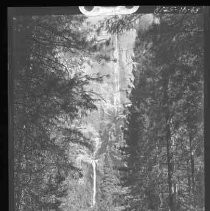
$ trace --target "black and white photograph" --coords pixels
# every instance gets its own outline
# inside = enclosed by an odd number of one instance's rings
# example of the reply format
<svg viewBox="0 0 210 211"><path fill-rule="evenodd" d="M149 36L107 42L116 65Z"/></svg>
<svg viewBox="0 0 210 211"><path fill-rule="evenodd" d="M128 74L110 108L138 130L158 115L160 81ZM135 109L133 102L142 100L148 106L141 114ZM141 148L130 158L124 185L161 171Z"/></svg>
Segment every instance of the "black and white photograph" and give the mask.
<svg viewBox="0 0 210 211"><path fill-rule="evenodd" d="M30 12L30 8L9 8L8 36L9 42L9 61L8 68L10 79L10 123L12 129L10 139L10 154L13 188L11 194L14 211L205 211L204 128L204 17L201 7L173 6L169 7L157 6L151 11L144 12L139 10L144 6L77 6L78 13L67 13L55 8L46 13Z"/></svg>

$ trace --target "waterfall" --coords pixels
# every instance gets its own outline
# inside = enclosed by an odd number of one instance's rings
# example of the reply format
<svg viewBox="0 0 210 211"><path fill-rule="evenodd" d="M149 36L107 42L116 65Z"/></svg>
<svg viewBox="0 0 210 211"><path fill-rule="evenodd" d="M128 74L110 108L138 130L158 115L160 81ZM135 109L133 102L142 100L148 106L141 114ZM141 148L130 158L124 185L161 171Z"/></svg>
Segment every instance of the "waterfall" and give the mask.
<svg viewBox="0 0 210 211"><path fill-rule="evenodd" d="M136 34L135 30L113 35L105 34L108 32L104 32L101 37L98 37L99 41L103 38L107 36L107 40L111 36L112 44L112 50L109 52L112 59L109 64L110 70L112 77L111 82L111 86L112 93L107 93L106 89L104 94L103 91L107 84L109 84L110 82L108 79L104 87L103 86L99 89L98 84L97 87L93 86L96 93L99 92L107 101L107 103L100 104L104 111L107 115L111 115L108 112L110 108L114 112L122 111L120 110L123 109L122 103L127 103L128 99L124 90L128 91L132 90L129 87L131 82L129 81L133 80L133 75L132 71L133 67L132 61L133 49L135 41ZM90 167L92 166L93 171L91 180L92 180L91 194L90 196L92 200L91 207L96 206L97 202L96 193L97 195L97 175L96 168L98 168L97 162L102 158L97 154L99 149L101 148L101 143L104 140L100 140L100 137L98 133L99 126L97 121L93 121L92 117L90 117L86 120L90 120L90 123L84 125L81 129L82 133L88 137L95 142L94 147L93 154L89 154L84 151L83 154L78 155L77 161L81 168L81 161L89 163ZM101 110L99 110L97 114L97 118L102 119L100 114ZM87 72L90 71L92 70L87 68ZM107 106L104 109L103 106ZM93 72L96 71L94 68ZM103 165L102 163L99 165Z"/></svg>
<svg viewBox="0 0 210 211"><path fill-rule="evenodd" d="M92 208L96 203L96 164L97 160L93 160L86 155L80 155L79 157L78 155L77 161L81 169L81 161L88 163L91 163L92 164L93 172L93 188L92 203Z"/></svg>
<svg viewBox="0 0 210 211"><path fill-rule="evenodd" d="M115 49L114 56L116 60L116 62L114 66L114 75L115 89L114 100L114 104L115 110L117 110L119 105L120 105L120 92L119 73L120 75L119 70L119 43L118 45L119 40L118 40L119 38L117 34L116 34L114 38L115 38L115 43L114 41Z"/></svg>
<svg viewBox="0 0 210 211"><path fill-rule="evenodd" d="M96 201L96 161L94 160L92 160L93 174L93 207L95 205Z"/></svg>

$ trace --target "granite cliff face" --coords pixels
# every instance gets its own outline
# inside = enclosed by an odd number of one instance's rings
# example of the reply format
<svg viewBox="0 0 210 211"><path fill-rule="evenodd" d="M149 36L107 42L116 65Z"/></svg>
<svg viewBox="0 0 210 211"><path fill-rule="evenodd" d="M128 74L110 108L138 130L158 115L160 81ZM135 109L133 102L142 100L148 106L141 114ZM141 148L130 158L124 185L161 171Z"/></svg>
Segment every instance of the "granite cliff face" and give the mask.
<svg viewBox="0 0 210 211"><path fill-rule="evenodd" d="M132 69L132 58L136 32L134 30L120 34L107 36L108 40L110 37L110 44L99 53L105 53L111 60L107 62L102 60L101 63L93 63L93 67L87 66L86 71L89 74L98 73L102 75L109 75L109 77L104 79L103 83L92 83L86 90L92 91L102 98L97 104L99 110L93 112L87 117L85 118L83 123L85 128L88 125L94 128L94 133L100 138L95 138L94 150L91 160L92 170L93 175L92 180L93 193L92 206L96 205L97 191L97 179L101 179L96 174L103 175L104 160L107 156L111 158L114 166L121 165L120 154L117 149L118 145L123 144L123 137L122 132L119 128L123 126L123 114L124 106L129 103L127 96L131 89L133 80ZM94 136L93 134L89 136L94 140Z"/></svg>
<svg viewBox="0 0 210 211"><path fill-rule="evenodd" d="M90 191L92 195L90 203L92 207L97 207L97 200L100 181L104 174L104 170L105 160L109 160L109 164L113 169L123 165L122 161L122 156L119 150L119 147L124 145L123 133L121 129L123 126L125 117L124 110L130 103L128 96L133 86L133 82L134 78L133 73L133 62L132 58L134 55L133 49L135 44L135 40L137 32L140 28L144 31L152 22L154 18L150 15L143 15L140 20L136 22L136 27L130 30L115 34L110 34L104 30L98 35L93 25L106 17L99 17L89 18L89 25L84 24L84 28L87 26L93 30L86 36L90 41L94 36L98 44L105 43L93 54L93 60L89 60L83 55L81 66L73 70L82 72L89 75L107 75L101 83L93 82L86 87L86 91L93 94L96 99L100 99L96 103L98 110L92 112L87 116L82 118L82 121L76 122L71 126L80 128L81 132L88 138L93 148L92 152L77 147L72 145L74 149L74 155L72 155L78 167L82 169L84 177L80 179L79 184L89 189L88 187L93 187ZM67 66L72 63L72 55L68 54L59 56L63 59L62 60ZM78 61L78 57L74 59ZM117 171L116 175L120 173Z"/></svg>
<svg viewBox="0 0 210 211"><path fill-rule="evenodd" d="M109 75L109 77L105 78L102 83L91 83L86 90L95 93L95 97L101 99L97 103L98 110L90 113L87 117L84 118L82 123L84 130L89 127L92 128L92 135L89 131L88 138L93 141L94 151L91 155L86 155L83 160L85 164L89 161L89 167L92 166L91 175L92 181L86 181L92 184L92 206L96 206L97 202L97 190L100 188L96 185L99 184L98 180L100 180L104 173L104 167L105 159L109 159L113 168L118 167L123 165L121 161L123 157L119 151L119 147L124 145L123 134L121 130L123 126L125 116L123 112L126 106L129 106L130 102L128 96L133 86L133 82L134 78L133 73L133 62L132 58L134 54L133 50L135 43L136 34L139 29L145 30L153 21L153 17L150 15L144 15L141 17L142 21L137 22L137 27L131 30L116 34L110 34L103 30L100 35L96 37L98 42L104 42L109 41L109 45L105 45L95 54L102 55L102 56L99 62L91 61L83 65L85 73L90 74ZM91 21L96 24L96 19ZM102 20L100 16L99 20ZM94 37L94 31L92 35ZM109 59L103 59L104 57ZM115 173L119 175L119 172Z"/></svg>

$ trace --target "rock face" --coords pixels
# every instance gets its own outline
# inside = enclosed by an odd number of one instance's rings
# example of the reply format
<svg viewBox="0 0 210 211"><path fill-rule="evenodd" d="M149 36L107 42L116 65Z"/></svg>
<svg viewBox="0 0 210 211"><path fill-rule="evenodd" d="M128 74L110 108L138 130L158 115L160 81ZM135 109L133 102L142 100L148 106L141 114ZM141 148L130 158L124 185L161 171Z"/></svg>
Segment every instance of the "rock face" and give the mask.
<svg viewBox="0 0 210 211"><path fill-rule="evenodd" d="M85 88L88 92L92 92L94 97L101 100L96 103L98 110L91 112L88 116L83 118L82 121L75 123L75 127L79 127L81 131L90 141L91 145L93 145L93 152L85 151L87 150L74 145L74 153L70 155L76 163L79 168L82 168L84 177L79 179L79 184L86 187L91 187L92 194L90 198L93 200L88 202L95 208L97 205L97 195L99 187L97 187L99 183L100 177L104 172L104 167L105 159L111 160L112 165L117 166L122 165L120 154L117 148L123 145L123 135L121 129L125 117L123 112L125 107L130 104L128 96L133 86L133 82L134 78L133 73L133 63L132 58L136 35L136 31L140 28L144 30L154 21L152 15L143 15L138 23L136 28L132 30L117 34L109 34L104 30L99 37L98 35L96 41L98 43L109 41L102 49L98 49L95 56L102 56L98 62L89 60L88 57L82 57L83 61L87 61L83 65L76 68L71 66L74 58L75 59L79 60L66 52L65 55L60 55L61 62L62 62L74 72L70 72L74 75L76 71L81 71L89 75L99 74L100 75L110 75L106 78L104 78L103 83L93 82ZM103 17L95 17L92 20L93 23L103 19ZM87 39L91 39L96 35L93 33L87 34Z"/></svg>
<svg viewBox="0 0 210 211"><path fill-rule="evenodd" d="M104 158L107 153L112 157L114 163L118 162L112 154L112 147L115 143L121 139L116 139L116 132L115 129L117 123L119 126L119 119L116 123L115 117L119 118L123 113L124 105L129 103L126 93L130 93L131 88L133 79L132 70L132 62L133 48L135 40L136 32L133 30L120 34L107 36L107 39L111 38L110 45L105 47L101 53L107 53L110 59L108 62L102 61L99 63L94 63L92 67L87 66L86 70L88 74L99 73L103 75L109 75L109 78L105 78L102 83L93 83L86 89L92 91L102 98L97 104L98 110L93 112L85 118L83 122L84 128L87 126L93 129L95 134L89 135L94 142L94 152L91 158L85 159L84 158L84 162L89 162L92 166L93 171L92 180L92 188L93 186L92 207L97 203L97 186L96 188L97 180L97 171L102 171L104 163ZM101 134L107 133L107 139L103 139ZM122 136L121 131L117 136Z"/></svg>

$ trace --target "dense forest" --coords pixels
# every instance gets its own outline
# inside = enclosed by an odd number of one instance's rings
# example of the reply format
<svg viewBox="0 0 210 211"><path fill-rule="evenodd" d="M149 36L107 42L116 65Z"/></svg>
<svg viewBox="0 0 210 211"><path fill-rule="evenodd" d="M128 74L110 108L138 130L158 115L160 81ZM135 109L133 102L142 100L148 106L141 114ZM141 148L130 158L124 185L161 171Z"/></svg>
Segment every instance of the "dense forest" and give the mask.
<svg viewBox="0 0 210 211"><path fill-rule="evenodd" d="M12 62L10 67L13 75L12 86L12 112L14 155L14 211L163 211L204 211L204 152L203 129L203 68L204 59L203 14L132 14L93 18L77 15L18 16L12 18Z"/></svg>

